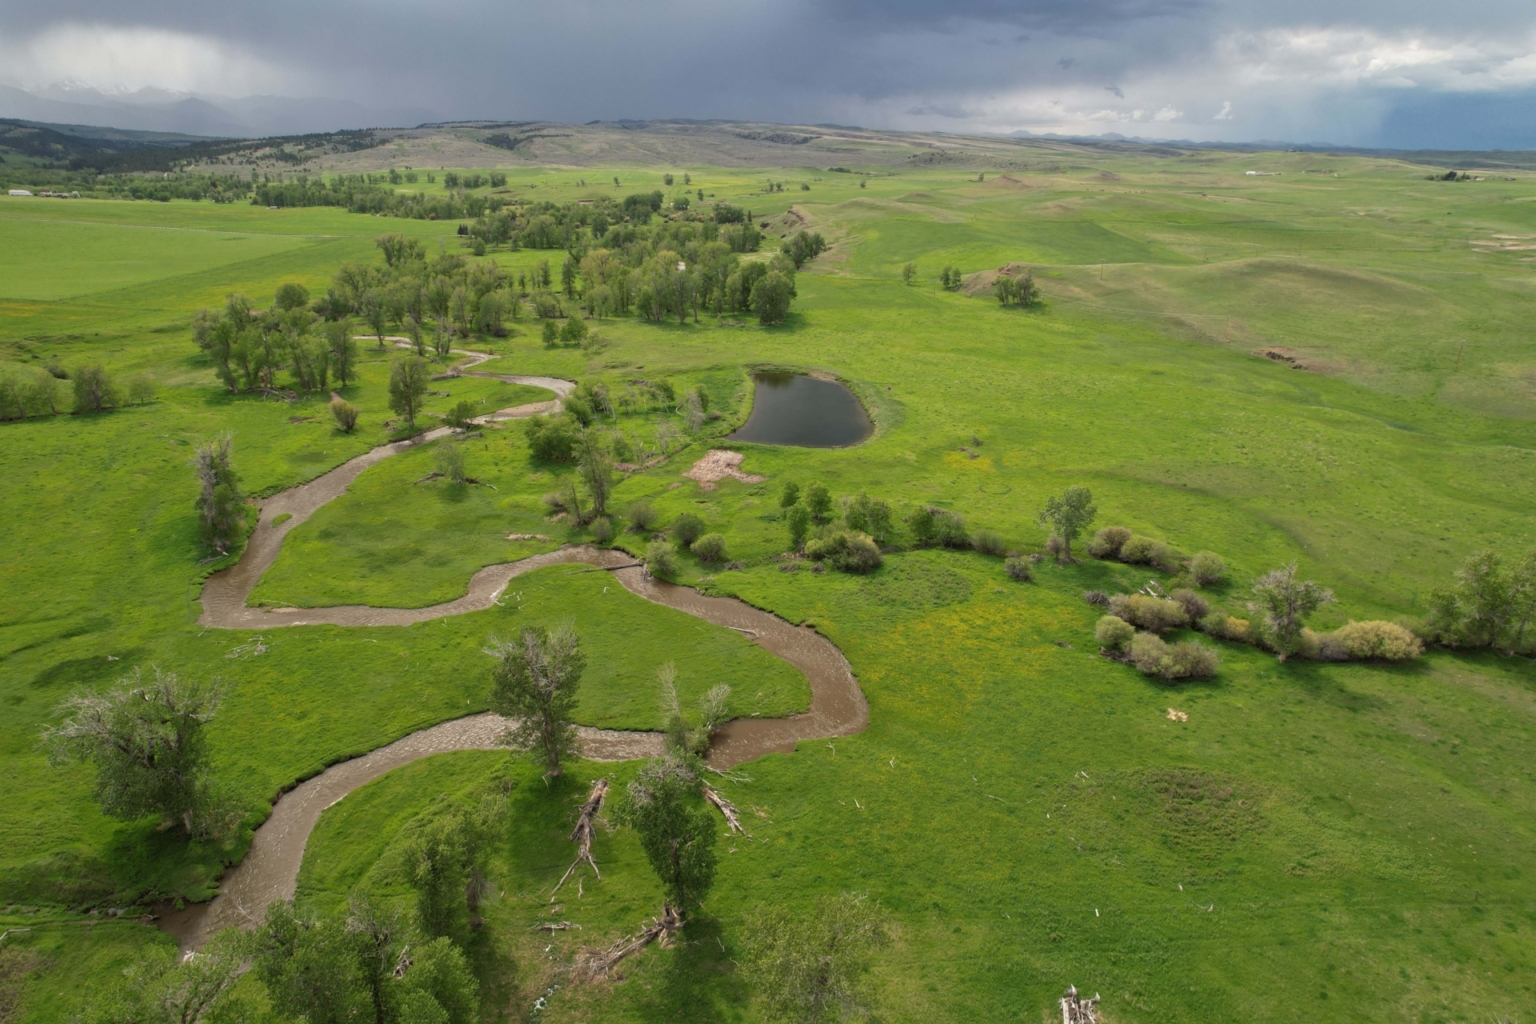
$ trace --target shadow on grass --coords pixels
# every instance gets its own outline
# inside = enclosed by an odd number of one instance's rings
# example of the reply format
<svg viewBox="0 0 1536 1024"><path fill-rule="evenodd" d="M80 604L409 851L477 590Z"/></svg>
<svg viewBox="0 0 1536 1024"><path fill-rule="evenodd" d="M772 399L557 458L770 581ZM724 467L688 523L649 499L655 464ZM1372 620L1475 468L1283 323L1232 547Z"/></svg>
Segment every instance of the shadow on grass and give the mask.
<svg viewBox="0 0 1536 1024"><path fill-rule="evenodd" d="M675 1022L679 1021L716 1022L738 1016L749 998L748 989L736 971L725 942L723 924L714 918L696 914L689 922L681 938L671 949L648 951L647 956L667 960L661 970L648 976L652 983L643 993L635 996L634 1008L640 1020Z"/></svg>

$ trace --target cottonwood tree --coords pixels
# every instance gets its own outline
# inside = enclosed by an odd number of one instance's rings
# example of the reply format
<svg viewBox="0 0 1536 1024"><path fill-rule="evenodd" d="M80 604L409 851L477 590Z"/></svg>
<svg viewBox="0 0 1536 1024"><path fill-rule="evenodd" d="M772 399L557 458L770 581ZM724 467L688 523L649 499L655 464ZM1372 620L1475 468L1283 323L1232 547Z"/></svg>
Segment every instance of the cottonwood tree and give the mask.
<svg viewBox="0 0 1536 1024"><path fill-rule="evenodd" d="M581 435L578 469L591 498L593 517L606 515L606 504L612 491L614 461L610 450L597 429L588 429Z"/></svg>
<svg viewBox="0 0 1536 1024"><path fill-rule="evenodd" d="M200 829L199 813L209 807L210 764L204 727L213 717L221 695L214 685L184 679L156 668L153 682L146 682L137 668L106 693L73 695L56 709L65 717L61 723L44 730L43 739L53 763L84 762L96 767L96 796L105 815L128 821L155 814L168 823L179 823L188 834L196 834Z"/></svg>
<svg viewBox="0 0 1536 1024"><path fill-rule="evenodd" d="M806 1024L849 1018L861 1012L858 983L869 968L872 954L890 940L882 912L870 898L859 893L820 897L809 915L794 915L781 906L759 907L748 916L744 932L742 968L771 1019Z"/></svg>
<svg viewBox="0 0 1536 1024"><path fill-rule="evenodd" d="M498 798L486 798L477 808L441 799L439 807L417 826L406 851L406 876L417 895L417 918L422 930L432 937L466 938L466 925L477 926L480 899L486 891L485 866L497 825L504 816L505 804Z"/></svg>
<svg viewBox="0 0 1536 1024"><path fill-rule="evenodd" d="M1532 551L1517 563L1507 566L1499 553L1491 549L1474 554L1456 571L1454 586L1436 591L1431 597L1427 625L1437 640L1450 646L1480 648L1499 647L1513 652L1527 650L1531 621L1536 615L1536 551Z"/></svg>
<svg viewBox="0 0 1536 1024"><path fill-rule="evenodd" d="M626 802L620 807L619 817L636 830L646 856L666 892L663 919L680 918L699 906L713 884L717 864L715 823L701 797L701 785L696 773L681 759L672 757L650 761L628 785Z"/></svg>
<svg viewBox="0 0 1536 1024"><path fill-rule="evenodd" d="M232 988L244 972L252 942L251 934L239 928L228 928L216 934L193 956L182 957L175 947L150 943L138 962L125 969L111 990L90 993L84 1013L78 1018L81 1024L195 1024L222 1017Z"/></svg>
<svg viewBox="0 0 1536 1024"><path fill-rule="evenodd" d="M1297 566L1294 562L1287 566L1271 571L1254 583L1253 592L1257 600L1249 607L1260 616L1259 631L1264 640L1283 662L1300 648L1304 619L1322 605L1336 601L1332 591L1315 582L1297 578Z"/></svg>
<svg viewBox="0 0 1536 1024"><path fill-rule="evenodd" d="M485 652L498 660L492 674L491 708L503 717L517 720L503 741L517 749L537 748L544 755L547 777L558 777L562 772L561 759L575 752L575 728L571 721L580 679L587 663L573 624L567 623L551 631L542 626L525 626L520 635L508 641L492 637Z"/></svg>
<svg viewBox="0 0 1536 1024"><path fill-rule="evenodd" d="M392 411L406 418L409 428L414 429L416 415L420 410L427 391L430 377L429 365L425 359L414 355L400 355L392 362L389 386L389 404Z"/></svg>
<svg viewBox="0 0 1536 1024"><path fill-rule="evenodd" d="M373 288L363 293L359 305L359 312L377 338L378 346L381 350L386 346L384 338L389 319L389 305L386 293L382 289Z"/></svg>
<svg viewBox="0 0 1536 1024"><path fill-rule="evenodd" d="M100 412L118 405L118 395L108 375L100 365L79 365L71 374L75 400L75 413Z"/></svg>
<svg viewBox="0 0 1536 1024"><path fill-rule="evenodd" d="M195 503L202 538L208 548L220 554L226 553L243 532L245 498L239 487L238 475L232 463L232 435L226 433L207 441L201 442L195 447L192 461L198 477L200 490Z"/></svg>
<svg viewBox="0 0 1536 1024"><path fill-rule="evenodd" d="M1071 542L1092 524L1097 512L1090 489L1079 485L1067 487L1062 495L1049 497L1044 508L1039 515L1039 524L1049 526L1063 542L1063 561L1072 562Z"/></svg>

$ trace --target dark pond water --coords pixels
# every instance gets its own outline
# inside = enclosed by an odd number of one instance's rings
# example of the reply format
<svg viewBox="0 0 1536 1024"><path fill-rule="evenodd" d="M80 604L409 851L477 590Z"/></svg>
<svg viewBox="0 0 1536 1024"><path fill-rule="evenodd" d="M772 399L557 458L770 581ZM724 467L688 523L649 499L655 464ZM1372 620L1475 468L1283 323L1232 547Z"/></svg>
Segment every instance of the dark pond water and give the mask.
<svg viewBox="0 0 1536 1024"><path fill-rule="evenodd" d="M857 398L842 384L789 373L761 373L753 376L756 384L753 408L748 421L729 439L767 444L809 447L842 447L856 444L869 436L874 428Z"/></svg>

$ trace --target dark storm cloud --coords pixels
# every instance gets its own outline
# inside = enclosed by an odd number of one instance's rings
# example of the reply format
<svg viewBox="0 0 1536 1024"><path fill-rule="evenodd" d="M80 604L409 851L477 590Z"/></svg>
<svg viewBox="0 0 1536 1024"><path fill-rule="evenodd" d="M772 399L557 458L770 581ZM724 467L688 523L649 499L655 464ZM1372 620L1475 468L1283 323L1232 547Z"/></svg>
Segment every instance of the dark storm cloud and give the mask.
<svg viewBox="0 0 1536 1024"><path fill-rule="evenodd" d="M382 106L427 108L446 116L575 120L675 116L847 122L960 130L1063 129L1179 137L1284 137L1370 143L1389 130L1396 142L1415 110L1453 134L1461 110L1496 133L1521 125L1519 95L1536 86L1536 13L1529 4L1499 0L1474 6L1415 0L1361 2L1225 0L832 0L657 1L643 5L595 0L532 4L477 0L303 3L292 0L214 4L184 0L138 0L130 7L100 0L61 0L55 3L0 8L0 75L46 86L48 76L133 88L147 83L191 91L326 95ZM99 32L97 43L60 33L65 25ZM212 60L195 59L199 46L217 51Z"/></svg>

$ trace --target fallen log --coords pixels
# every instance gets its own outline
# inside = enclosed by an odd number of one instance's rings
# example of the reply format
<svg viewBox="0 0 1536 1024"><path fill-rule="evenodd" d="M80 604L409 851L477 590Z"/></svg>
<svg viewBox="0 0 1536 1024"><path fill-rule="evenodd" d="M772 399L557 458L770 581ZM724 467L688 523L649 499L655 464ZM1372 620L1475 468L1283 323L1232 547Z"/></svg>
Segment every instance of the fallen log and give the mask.
<svg viewBox="0 0 1536 1024"><path fill-rule="evenodd" d="M599 779L594 784L588 799L580 811L576 825L569 837L571 841L578 843L578 855L552 891L551 903L554 895L581 863L585 861L591 866L596 876L601 879L600 872L591 853L591 845L595 828L595 819L604 801L609 787L606 779Z"/></svg>
<svg viewBox="0 0 1536 1024"><path fill-rule="evenodd" d="M662 915L653 919L653 923L635 935L622 938L605 950L587 949L578 954L573 970L574 980L579 983L596 981L599 977L607 977L618 963L653 942L666 946L684 924L681 914L669 904L664 904Z"/></svg>
<svg viewBox="0 0 1536 1024"><path fill-rule="evenodd" d="M1096 1006L1100 1000L1099 994L1087 999L1081 998L1074 985L1069 987L1059 1002L1062 1013L1062 1024L1098 1024L1099 1019L1096 1012Z"/></svg>
<svg viewBox="0 0 1536 1024"><path fill-rule="evenodd" d="M746 834L738 816L738 811L730 801L722 797L708 785L703 785L703 795L706 800L718 808L724 816L731 831L738 834Z"/></svg>

